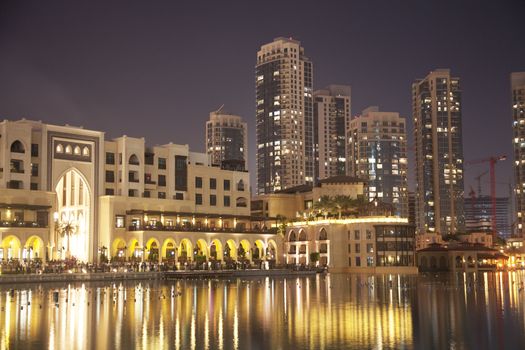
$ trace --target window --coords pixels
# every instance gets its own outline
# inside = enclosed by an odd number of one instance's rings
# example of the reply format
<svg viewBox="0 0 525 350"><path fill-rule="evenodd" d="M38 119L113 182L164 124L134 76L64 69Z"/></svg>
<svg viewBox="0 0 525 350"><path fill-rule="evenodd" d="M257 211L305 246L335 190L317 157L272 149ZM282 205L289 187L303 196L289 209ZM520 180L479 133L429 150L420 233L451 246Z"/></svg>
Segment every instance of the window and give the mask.
<svg viewBox="0 0 525 350"><path fill-rule="evenodd" d="M148 153L146 152L144 156L145 158L145 164L149 165L153 165L154 163L154 154L152 153Z"/></svg>
<svg viewBox="0 0 525 350"><path fill-rule="evenodd" d="M112 171L106 171L106 176L105 174L106 182L110 183L114 183L114 172Z"/></svg>
<svg viewBox="0 0 525 350"><path fill-rule="evenodd" d="M360 240L360 232L359 230L355 230L354 232L354 236L355 240Z"/></svg>
<svg viewBox="0 0 525 350"><path fill-rule="evenodd" d="M166 176L164 175L158 175L158 185L164 187L166 186Z"/></svg>
<svg viewBox="0 0 525 350"><path fill-rule="evenodd" d="M115 164L115 154L111 152L106 152L106 164Z"/></svg>
<svg viewBox="0 0 525 350"><path fill-rule="evenodd" d="M348 266L350 266L351 268L352 264L352 258L349 257L348 262Z"/></svg>
<svg viewBox="0 0 525 350"><path fill-rule="evenodd" d="M240 180L237 185L237 190L240 191L244 191L244 184L243 180Z"/></svg>
<svg viewBox="0 0 525 350"><path fill-rule="evenodd" d="M361 265L361 257L356 257L355 260L356 260L356 264L354 264L358 267L362 266Z"/></svg>
<svg viewBox="0 0 525 350"><path fill-rule="evenodd" d="M158 192L158 198L161 199L166 199L166 192Z"/></svg>
<svg viewBox="0 0 525 350"><path fill-rule="evenodd" d="M121 215L116 215L115 218L115 227L118 228L124 228L125 226L125 216Z"/></svg>
<svg viewBox="0 0 525 350"><path fill-rule="evenodd" d="M130 189L128 191L128 196L131 197L136 197L136 190Z"/></svg>
<svg viewBox="0 0 525 350"><path fill-rule="evenodd" d="M36 176L34 177L38 176L38 164L31 163L31 176Z"/></svg>
<svg viewBox="0 0 525 350"><path fill-rule="evenodd" d="M143 194L143 197L146 198L150 198L151 193L150 192L149 190L145 190Z"/></svg>
<svg viewBox="0 0 525 350"><path fill-rule="evenodd" d="M247 202L246 198L242 197L238 197L236 200L236 207L247 207Z"/></svg>
<svg viewBox="0 0 525 350"><path fill-rule="evenodd" d="M128 164L133 165L140 165L140 163L138 157L134 154L132 154L129 159Z"/></svg>
<svg viewBox="0 0 525 350"><path fill-rule="evenodd" d="M202 194L195 194L195 204L198 205L202 205Z"/></svg>
<svg viewBox="0 0 525 350"><path fill-rule="evenodd" d="M195 180L195 187L198 188L202 188L202 177L196 177Z"/></svg>
<svg viewBox="0 0 525 350"><path fill-rule="evenodd" d="M372 239L372 231L370 230L366 230L366 239Z"/></svg>
<svg viewBox="0 0 525 350"><path fill-rule="evenodd" d="M177 192L175 195L175 199L178 200L183 200L184 198L184 197L183 193Z"/></svg>
<svg viewBox="0 0 525 350"><path fill-rule="evenodd" d="M30 183L30 189L33 190L38 190L38 183Z"/></svg>
<svg viewBox="0 0 525 350"><path fill-rule="evenodd" d="M158 169L166 169L166 158L158 158Z"/></svg>
<svg viewBox="0 0 525 350"><path fill-rule="evenodd" d="M367 266L370 267L374 266L374 258L369 256L368 258L367 256Z"/></svg>
<svg viewBox="0 0 525 350"><path fill-rule="evenodd" d="M39 153L39 149L38 144L31 144L31 156L34 157L38 157Z"/></svg>
<svg viewBox="0 0 525 350"><path fill-rule="evenodd" d="M226 207L230 207L230 196L224 196L224 206Z"/></svg>
<svg viewBox="0 0 525 350"><path fill-rule="evenodd" d="M217 185L216 183L216 179L214 178L210 178L210 189L216 189Z"/></svg>
<svg viewBox="0 0 525 350"><path fill-rule="evenodd" d="M351 244L348 244L348 253L351 253Z"/></svg>
<svg viewBox="0 0 525 350"><path fill-rule="evenodd" d="M367 244L366 247L366 251L367 253L371 253L375 252L373 250L373 244Z"/></svg>
<svg viewBox="0 0 525 350"><path fill-rule="evenodd" d="M211 196L210 194L210 206L216 206L216 195L212 194Z"/></svg>
<svg viewBox="0 0 525 350"><path fill-rule="evenodd" d="M187 157L183 156L175 156L175 190L182 191L187 191L187 178L188 174L187 167Z"/></svg>
<svg viewBox="0 0 525 350"><path fill-rule="evenodd" d="M357 243L355 245L355 253L360 253L360 245L361 244Z"/></svg>
<svg viewBox="0 0 525 350"><path fill-rule="evenodd" d="M230 180L225 179L223 183L224 191L230 191Z"/></svg>
<svg viewBox="0 0 525 350"><path fill-rule="evenodd" d="M106 188L105 190L105 194L108 195L114 195L114 189Z"/></svg>
<svg viewBox="0 0 525 350"><path fill-rule="evenodd" d="M10 151L16 153L25 153L25 150L23 145L18 139L11 144Z"/></svg>

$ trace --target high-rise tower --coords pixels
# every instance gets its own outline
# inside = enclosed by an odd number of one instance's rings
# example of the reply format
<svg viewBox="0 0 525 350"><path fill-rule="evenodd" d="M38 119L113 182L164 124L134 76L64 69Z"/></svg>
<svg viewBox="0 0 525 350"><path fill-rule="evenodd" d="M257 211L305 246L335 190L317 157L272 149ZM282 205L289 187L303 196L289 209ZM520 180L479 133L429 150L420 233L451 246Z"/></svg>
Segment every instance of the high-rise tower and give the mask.
<svg viewBox="0 0 525 350"><path fill-rule="evenodd" d="M268 44L263 45L257 53L256 76L256 107L257 177L257 194L264 194L307 183L313 182L314 176L313 133L313 70L311 61L304 55L304 50L299 41L281 37Z"/></svg>
<svg viewBox="0 0 525 350"><path fill-rule="evenodd" d="M524 226L525 220L525 72L513 72L511 76L512 104L513 128L514 167L515 183L514 194L515 192L515 200L516 222L515 233L523 237L525 230Z"/></svg>
<svg viewBox="0 0 525 350"><path fill-rule="evenodd" d="M236 169L244 169L247 165L247 125L240 116L235 115L223 112L222 108L218 110L210 113L210 119L206 123L206 140L207 154L209 155L212 164L222 166L224 161L237 163Z"/></svg>
<svg viewBox="0 0 525 350"><path fill-rule="evenodd" d="M376 107L369 107L363 111L361 115L351 120L348 136L348 171L349 175L366 180L365 195L369 201L377 199L385 203L392 204L395 209L395 216L408 217L407 161L407 149L406 126L405 118L401 117L395 112L382 112Z"/></svg>
<svg viewBox="0 0 525 350"><path fill-rule="evenodd" d="M414 127L414 135L416 155L416 174L417 186L416 197L417 225L419 232L436 232L443 235L452 234L462 230L464 226L463 196L464 192L463 167L461 93L459 78L451 77L449 69L439 69L431 72L425 79L415 81L412 86L412 92Z"/></svg>
<svg viewBox="0 0 525 350"><path fill-rule="evenodd" d="M314 96L314 137L315 177L321 179L339 175L346 175L347 167L347 130L350 122L351 110L351 90L350 86L338 85L329 85L326 89L315 91Z"/></svg>

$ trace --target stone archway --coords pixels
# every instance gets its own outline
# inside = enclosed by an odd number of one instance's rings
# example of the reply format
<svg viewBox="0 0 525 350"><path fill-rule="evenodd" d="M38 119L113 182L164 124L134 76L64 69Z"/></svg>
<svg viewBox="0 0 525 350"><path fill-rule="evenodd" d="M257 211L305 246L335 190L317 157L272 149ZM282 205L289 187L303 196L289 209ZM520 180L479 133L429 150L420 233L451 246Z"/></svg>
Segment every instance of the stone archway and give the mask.
<svg viewBox="0 0 525 350"><path fill-rule="evenodd" d="M210 245L209 249L210 253L210 257L212 260L221 261L223 260L223 250L222 243L217 239L213 239Z"/></svg>
<svg viewBox="0 0 525 350"><path fill-rule="evenodd" d="M175 261L177 252L176 253L177 247L177 245L174 239L170 238L168 238L164 240L162 247L161 255L162 259L166 259L168 261Z"/></svg>
<svg viewBox="0 0 525 350"><path fill-rule="evenodd" d="M65 254L61 254L61 258L74 257L81 261L87 261L89 258L91 237L90 233L92 229L91 224L92 211L91 204L91 190L87 181L80 171L74 168L71 168L62 174L55 187L55 191L57 195L57 203L59 240L58 247L65 249Z"/></svg>
<svg viewBox="0 0 525 350"><path fill-rule="evenodd" d="M43 239L37 235L33 235L27 239L24 247L22 259L32 260L37 259L44 259L45 255L45 248Z"/></svg>
<svg viewBox="0 0 525 350"><path fill-rule="evenodd" d="M178 261L182 263L189 262L187 261L192 261L193 257L193 245L192 243L189 239L185 238L180 241L178 252Z"/></svg>
<svg viewBox="0 0 525 350"><path fill-rule="evenodd" d="M112 260L122 261L126 259L126 245L125 241L121 238L116 238L112 243L110 255Z"/></svg>
<svg viewBox="0 0 525 350"><path fill-rule="evenodd" d="M19 238L13 235L10 235L2 239L1 245L0 256L1 260L20 259L21 257L21 243Z"/></svg>

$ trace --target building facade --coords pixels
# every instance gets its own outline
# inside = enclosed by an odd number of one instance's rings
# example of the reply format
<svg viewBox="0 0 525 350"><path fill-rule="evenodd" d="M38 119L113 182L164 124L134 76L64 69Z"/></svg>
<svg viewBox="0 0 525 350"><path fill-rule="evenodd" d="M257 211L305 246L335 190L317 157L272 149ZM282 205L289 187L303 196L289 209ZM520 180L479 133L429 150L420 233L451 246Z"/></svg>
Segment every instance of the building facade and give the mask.
<svg viewBox="0 0 525 350"><path fill-rule="evenodd" d="M338 85L330 85L326 89L315 91L314 96L314 145L315 167L315 177L317 180L347 174L347 130L349 127L351 112L351 90L350 86Z"/></svg>
<svg viewBox="0 0 525 350"><path fill-rule="evenodd" d="M490 196L482 196L476 197L466 197L464 201L465 221L465 227L467 232L471 231L486 232L492 232L492 200ZM498 235L505 237L511 237L511 224L510 202L508 197L496 197L496 230Z"/></svg>
<svg viewBox="0 0 525 350"><path fill-rule="evenodd" d="M368 182L365 188L365 197L371 200L376 199L394 206L396 215L408 218L407 150L406 125L405 119L394 112L380 112L378 107L369 107L363 111L361 115L351 119L348 137L348 160L348 171L349 175L361 178Z"/></svg>
<svg viewBox="0 0 525 350"><path fill-rule="evenodd" d="M417 273L415 266L415 227L407 224L407 219L392 217L364 217L362 218L321 220L304 222L295 222L288 225L285 238L285 254L286 264L312 265L312 253L318 253L318 265L327 266L334 272L408 272Z"/></svg>
<svg viewBox="0 0 525 350"><path fill-rule="evenodd" d="M226 113L220 109L210 113L209 121L206 122L206 149L212 165L221 166L224 161L232 163L238 163L239 169L244 170L247 166L248 136L247 123L243 121L241 117L236 115Z"/></svg>
<svg viewBox="0 0 525 350"><path fill-rule="evenodd" d="M516 223L515 232L519 237L524 237L525 229L524 225L525 223L525 72L513 72L511 76L512 108L513 126L514 171L515 186L514 190L515 196L515 209L516 213L515 221Z"/></svg>
<svg viewBox="0 0 525 350"><path fill-rule="evenodd" d="M245 171L233 171L210 165L206 154L190 152L187 145L170 144L148 148L144 139L125 136L105 141L103 132L68 126L60 126L25 120L13 121L0 122L0 256L4 259L59 259L74 257L81 261L97 261L102 257L113 259L146 259L154 261L170 259L182 262L193 261L196 256L217 260L237 258L250 259L255 255L259 259L278 258L279 236L269 230L271 224L251 218L250 213L249 174ZM68 233L61 230L66 224L73 228Z"/></svg>
<svg viewBox="0 0 525 350"><path fill-rule="evenodd" d="M412 86L412 93L415 149L416 153L416 192L417 226L419 232L435 232L445 235L452 234L463 230L464 224L463 198L464 194L463 165L461 95L460 78L452 77L448 69L439 69L429 73L426 78L415 81Z"/></svg>
<svg viewBox="0 0 525 350"><path fill-rule="evenodd" d="M281 37L268 44L263 45L257 53L256 76L256 111L257 181L256 194L263 194L313 182L314 176L313 131L313 69L312 62L304 55L304 50L299 41Z"/></svg>

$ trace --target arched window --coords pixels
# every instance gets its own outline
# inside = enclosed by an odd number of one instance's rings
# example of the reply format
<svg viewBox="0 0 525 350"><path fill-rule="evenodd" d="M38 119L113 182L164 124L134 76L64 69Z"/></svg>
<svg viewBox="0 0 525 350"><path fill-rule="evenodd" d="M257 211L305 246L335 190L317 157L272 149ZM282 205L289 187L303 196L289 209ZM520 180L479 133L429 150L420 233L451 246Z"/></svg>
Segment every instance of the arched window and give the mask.
<svg viewBox="0 0 525 350"><path fill-rule="evenodd" d="M288 241L291 242L295 242L296 240L296 236L295 231L292 230L289 235L289 237Z"/></svg>
<svg viewBox="0 0 525 350"><path fill-rule="evenodd" d="M129 162L127 162L131 165L138 165L140 164L139 161L138 157L134 154L132 154L129 159Z"/></svg>
<svg viewBox="0 0 525 350"><path fill-rule="evenodd" d="M238 197L236 200L236 207L247 207L247 202L246 198L242 197Z"/></svg>
<svg viewBox="0 0 525 350"><path fill-rule="evenodd" d="M60 144L60 143L56 145L56 152L58 153L62 153L64 152L64 148L62 144Z"/></svg>
<svg viewBox="0 0 525 350"><path fill-rule="evenodd" d="M25 149L22 143L18 140L16 140L11 144L10 151L16 153L25 153Z"/></svg>
<svg viewBox="0 0 525 350"><path fill-rule="evenodd" d="M299 234L299 241L307 241L307 236L304 230L301 230Z"/></svg>
<svg viewBox="0 0 525 350"><path fill-rule="evenodd" d="M67 145L65 148L65 153L70 154L72 153L72 149L71 145Z"/></svg>
<svg viewBox="0 0 525 350"><path fill-rule="evenodd" d="M244 183L242 179L237 183L237 190L240 191L244 191Z"/></svg>
<svg viewBox="0 0 525 350"><path fill-rule="evenodd" d="M79 145L75 146L74 150L74 154L76 155L80 155L81 154L81 150L79 146L77 146Z"/></svg>
<svg viewBox="0 0 525 350"><path fill-rule="evenodd" d="M327 233L325 229L323 227L320 231L319 236L319 240L327 240Z"/></svg>
<svg viewBox="0 0 525 350"><path fill-rule="evenodd" d="M82 151L82 155L86 157L88 157L90 153L89 150L89 148L85 146Z"/></svg>

